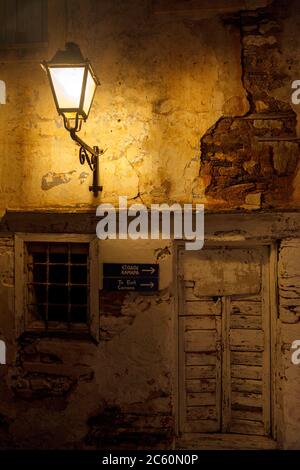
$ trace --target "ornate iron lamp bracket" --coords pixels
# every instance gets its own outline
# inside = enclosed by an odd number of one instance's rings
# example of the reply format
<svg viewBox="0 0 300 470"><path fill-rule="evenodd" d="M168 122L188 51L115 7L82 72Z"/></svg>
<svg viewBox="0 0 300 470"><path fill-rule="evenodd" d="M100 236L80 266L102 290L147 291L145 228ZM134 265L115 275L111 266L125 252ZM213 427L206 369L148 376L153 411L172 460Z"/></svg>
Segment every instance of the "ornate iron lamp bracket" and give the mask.
<svg viewBox="0 0 300 470"><path fill-rule="evenodd" d="M88 189L93 192L94 196L97 197L98 193L102 191L102 186L99 185L99 157L105 152L97 146L91 147L87 144L78 136L76 132L82 127L76 122L75 127L70 127L69 123L65 118L64 120L65 128L69 131L71 138L80 146L79 153L79 160L82 165L86 162L90 168L93 174L93 179L92 184Z"/></svg>

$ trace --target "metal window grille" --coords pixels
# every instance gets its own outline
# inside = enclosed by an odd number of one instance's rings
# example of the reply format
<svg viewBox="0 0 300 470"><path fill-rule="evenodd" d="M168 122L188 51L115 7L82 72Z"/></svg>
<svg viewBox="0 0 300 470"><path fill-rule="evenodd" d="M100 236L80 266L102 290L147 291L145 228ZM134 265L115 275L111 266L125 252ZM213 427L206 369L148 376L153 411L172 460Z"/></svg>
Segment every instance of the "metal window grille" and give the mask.
<svg viewBox="0 0 300 470"><path fill-rule="evenodd" d="M71 329L76 326L87 325L89 314L89 243L50 243L30 242L26 244L27 250L27 309L30 323L42 323L45 329Z"/></svg>

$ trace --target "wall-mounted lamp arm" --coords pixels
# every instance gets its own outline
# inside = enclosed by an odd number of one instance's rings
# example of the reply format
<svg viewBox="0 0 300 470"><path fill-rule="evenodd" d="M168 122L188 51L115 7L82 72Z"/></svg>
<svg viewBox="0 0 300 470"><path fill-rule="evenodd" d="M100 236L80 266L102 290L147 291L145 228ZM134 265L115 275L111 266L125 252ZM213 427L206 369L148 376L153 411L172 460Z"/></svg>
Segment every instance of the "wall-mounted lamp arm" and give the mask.
<svg viewBox="0 0 300 470"><path fill-rule="evenodd" d="M105 153L97 146L91 147L82 140L76 133L76 129L68 129L70 133L71 138L80 146L79 155L79 160L82 165L87 162L90 168L93 173L93 181L92 186L89 187L89 190L92 191L95 197L99 195L97 194L102 191L102 186L99 186L98 177L99 156Z"/></svg>
<svg viewBox="0 0 300 470"><path fill-rule="evenodd" d="M101 150L100 152L99 147L91 147L87 144L77 135L75 130L70 130L70 135L73 140L83 149L87 152L91 154L91 156L97 156L102 153L104 152L102 151ZM96 149L97 149L99 150L95 150Z"/></svg>

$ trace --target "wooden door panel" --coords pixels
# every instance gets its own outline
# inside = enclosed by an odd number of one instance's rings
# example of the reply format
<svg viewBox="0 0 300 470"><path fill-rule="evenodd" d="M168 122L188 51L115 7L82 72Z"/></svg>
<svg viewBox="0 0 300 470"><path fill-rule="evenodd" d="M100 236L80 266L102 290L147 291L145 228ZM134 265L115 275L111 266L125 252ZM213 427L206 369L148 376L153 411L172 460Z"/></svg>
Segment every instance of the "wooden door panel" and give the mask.
<svg viewBox="0 0 300 470"><path fill-rule="evenodd" d="M210 249L195 253L182 251L180 256L181 262L181 281L179 309L180 321L180 364L180 427L182 432L219 432L264 435L269 434L270 422L270 390L269 319L267 262L269 249L262 247L254 248L234 248Z"/></svg>

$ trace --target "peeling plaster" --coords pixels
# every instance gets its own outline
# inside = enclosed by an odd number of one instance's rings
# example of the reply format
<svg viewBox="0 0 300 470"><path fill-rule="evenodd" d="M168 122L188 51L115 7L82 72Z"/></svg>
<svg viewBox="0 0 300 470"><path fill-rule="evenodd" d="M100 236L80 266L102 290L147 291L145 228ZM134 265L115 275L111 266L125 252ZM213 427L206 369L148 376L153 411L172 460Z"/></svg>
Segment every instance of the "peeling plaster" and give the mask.
<svg viewBox="0 0 300 470"><path fill-rule="evenodd" d="M75 170L64 173L60 173L50 172L46 174L42 177L41 186L42 190L47 191L59 185L69 183L72 179L72 175L77 172Z"/></svg>
<svg viewBox="0 0 300 470"><path fill-rule="evenodd" d="M299 143L292 140L297 137L297 122L296 115L290 104L274 98L271 92L284 84L288 77L284 67L284 59L281 53L281 34L287 9L282 7L279 11L271 7L267 9L258 10L249 16L247 13L225 18L225 23L236 24L240 27L241 43L242 82L249 102L249 111L243 115L220 118L201 138L201 159L200 177L206 182L205 195L217 205L250 209L257 209L271 207L275 204L284 205L292 198L291 186L296 175L299 157ZM268 36L270 29L275 35ZM272 20L280 14L277 22Z"/></svg>
<svg viewBox="0 0 300 470"><path fill-rule="evenodd" d="M85 172L81 172L78 178L79 178L80 184L83 184L86 180L89 175L89 173Z"/></svg>

